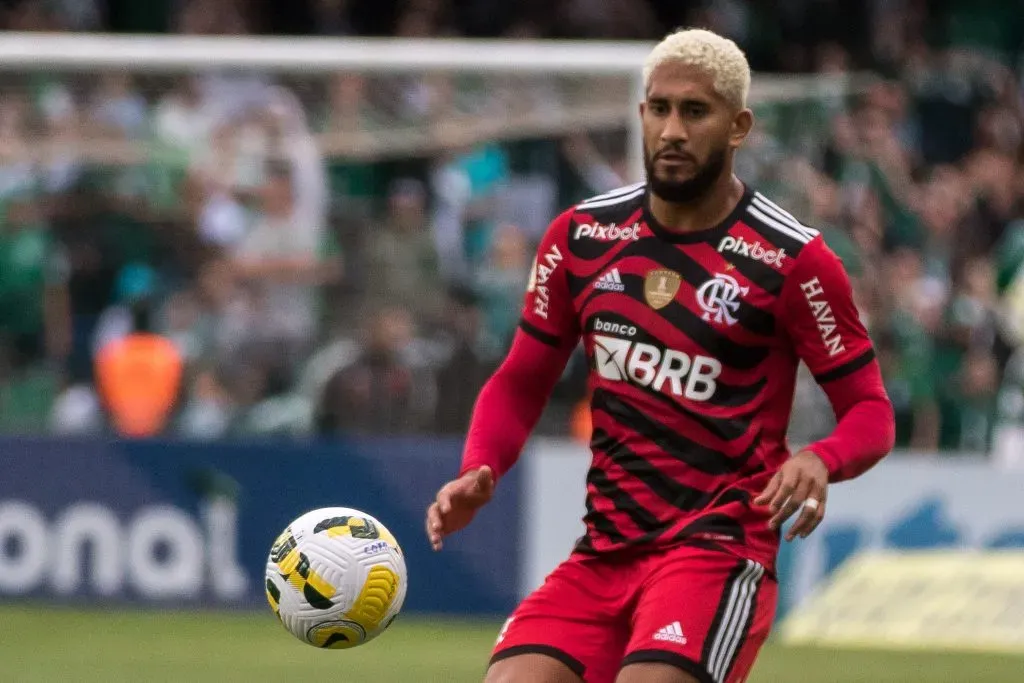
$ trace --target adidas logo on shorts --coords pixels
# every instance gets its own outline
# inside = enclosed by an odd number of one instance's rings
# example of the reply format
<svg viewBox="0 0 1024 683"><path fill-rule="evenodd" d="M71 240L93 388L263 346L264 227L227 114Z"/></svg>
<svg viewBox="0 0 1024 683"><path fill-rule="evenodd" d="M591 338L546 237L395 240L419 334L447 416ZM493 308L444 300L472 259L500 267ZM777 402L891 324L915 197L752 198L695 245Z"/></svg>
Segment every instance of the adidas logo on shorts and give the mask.
<svg viewBox="0 0 1024 683"><path fill-rule="evenodd" d="M682 645L686 644L687 640L683 634L679 622L677 621L660 629L654 634L653 639L655 640L671 642Z"/></svg>
<svg viewBox="0 0 1024 683"><path fill-rule="evenodd" d="M594 289L606 291L623 292L625 288L617 268L613 268L596 281L594 285Z"/></svg>

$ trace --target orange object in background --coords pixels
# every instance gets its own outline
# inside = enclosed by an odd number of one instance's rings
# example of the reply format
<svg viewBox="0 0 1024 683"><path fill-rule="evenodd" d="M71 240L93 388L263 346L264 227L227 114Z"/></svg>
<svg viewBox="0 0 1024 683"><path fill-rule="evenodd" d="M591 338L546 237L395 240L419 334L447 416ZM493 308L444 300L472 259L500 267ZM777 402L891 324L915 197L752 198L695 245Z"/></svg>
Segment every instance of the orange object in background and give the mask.
<svg viewBox="0 0 1024 683"><path fill-rule="evenodd" d="M589 394L574 405L570 419L570 434L572 438L584 444L589 444L592 436L592 418L590 400Z"/></svg>
<svg viewBox="0 0 1024 683"><path fill-rule="evenodd" d="M160 433L166 425L177 400L181 384L184 362L177 348L169 339L150 333L132 333L103 347L97 355L95 362L97 383L100 395L110 415L113 425L119 434L130 437L148 437Z"/></svg>

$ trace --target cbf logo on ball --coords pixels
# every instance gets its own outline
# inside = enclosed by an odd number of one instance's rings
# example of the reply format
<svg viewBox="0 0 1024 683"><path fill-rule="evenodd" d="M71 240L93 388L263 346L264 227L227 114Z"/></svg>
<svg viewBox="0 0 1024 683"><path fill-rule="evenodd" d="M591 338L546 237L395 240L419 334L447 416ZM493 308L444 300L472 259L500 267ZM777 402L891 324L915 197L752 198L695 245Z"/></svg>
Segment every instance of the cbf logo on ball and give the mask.
<svg viewBox="0 0 1024 683"><path fill-rule="evenodd" d="M602 241L634 241L638 240L641 227L639 223L635 223L630 226L620 226L614 223L607 225L603 225L596 223L590 224L581 224L577 226L574 236L574 240L586 237Z"/></svg>
<svg viewBox="0 0 1024 683"><path fill-rule="evenodd" d="M786 255L784 249L775 250L765 249L758 240L752 243L745 241L742 237L726 236L721 241L717 249L719 253L734 253L773 266L781 268Z"/></svg>

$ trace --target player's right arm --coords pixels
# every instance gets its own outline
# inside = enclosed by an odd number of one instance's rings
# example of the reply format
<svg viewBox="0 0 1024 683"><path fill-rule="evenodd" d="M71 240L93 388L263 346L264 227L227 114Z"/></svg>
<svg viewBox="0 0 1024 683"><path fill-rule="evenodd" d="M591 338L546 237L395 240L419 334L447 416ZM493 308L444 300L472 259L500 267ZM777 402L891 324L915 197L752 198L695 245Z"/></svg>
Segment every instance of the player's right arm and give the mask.
<svg viewBox="0 0 1024 683"><path fill-rule="evenodd" d="M579 339L579 331L566 276L569 225L572 211L567 211L553 221L539 247L526 292L521 323L505 360L481 390L472 415L459 476L441 488L427 512L427 534L434 548L440 549L443 537L466 526L480 507L490 500L495 484L516 462L548 399Z"/></svg>

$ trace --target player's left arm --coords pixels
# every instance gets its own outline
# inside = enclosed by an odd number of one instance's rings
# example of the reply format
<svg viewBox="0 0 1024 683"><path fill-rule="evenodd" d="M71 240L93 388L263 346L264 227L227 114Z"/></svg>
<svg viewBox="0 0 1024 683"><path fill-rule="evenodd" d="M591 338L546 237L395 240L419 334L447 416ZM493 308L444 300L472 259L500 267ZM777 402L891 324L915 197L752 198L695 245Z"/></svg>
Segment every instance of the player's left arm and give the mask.
<svg viewBox="0 0 1024 683"><path fill-rule="evenodd" d="M841 481L858 476L880 461L893 447L895 435L894 412L883 384L880 370L872 344L854 303L850 281L840 260L819 236L803 249L787 278L780 300L779 319L798 356L805 362L829 399L837 418L837 426L829 436L804 448L781 467L754 504L768 504L774 514L770 524L777 528L800 508L801 514L786 535L787 540L808 536L824 517L828 483Z"/></svg>

